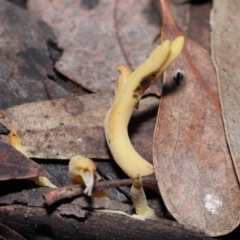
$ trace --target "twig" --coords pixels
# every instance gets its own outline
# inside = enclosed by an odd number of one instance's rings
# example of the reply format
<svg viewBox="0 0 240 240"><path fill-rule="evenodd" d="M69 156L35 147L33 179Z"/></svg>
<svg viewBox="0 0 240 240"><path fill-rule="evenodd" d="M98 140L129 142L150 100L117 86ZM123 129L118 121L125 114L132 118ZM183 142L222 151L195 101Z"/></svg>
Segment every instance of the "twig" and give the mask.
<svg viewBox="0 0 240 240"><path fill-rule="evenodd" d="M83 195L83 193L84 187L79 185L70 185L68 186L52 190L48 192L43 195L45 198L48 205L51 205L61 200L66 199L67 199ZM94 191L103 190L111 188L115 188L115 187L132 185L133 181L133 179L124 179L122 180L113 180L103 181L96 183L94 187ZM153 176L148 176L142 177L142 180L143 184L157 184L155 176L151 175Z"/></svg>

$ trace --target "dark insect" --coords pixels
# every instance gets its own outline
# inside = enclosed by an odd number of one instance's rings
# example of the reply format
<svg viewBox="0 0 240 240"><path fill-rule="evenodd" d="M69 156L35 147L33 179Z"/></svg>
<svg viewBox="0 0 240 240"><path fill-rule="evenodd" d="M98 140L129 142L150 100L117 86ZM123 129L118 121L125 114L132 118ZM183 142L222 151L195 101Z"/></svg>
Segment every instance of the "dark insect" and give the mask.
<svg viewBox="0 0 240 240"><path fill-rule="evenodd" d="M185 72L186 71L182 70L179 69L175 71L172 78L173 78L173 79L176 84L176 85L180 86L185 78L186 76Z"/></svg>

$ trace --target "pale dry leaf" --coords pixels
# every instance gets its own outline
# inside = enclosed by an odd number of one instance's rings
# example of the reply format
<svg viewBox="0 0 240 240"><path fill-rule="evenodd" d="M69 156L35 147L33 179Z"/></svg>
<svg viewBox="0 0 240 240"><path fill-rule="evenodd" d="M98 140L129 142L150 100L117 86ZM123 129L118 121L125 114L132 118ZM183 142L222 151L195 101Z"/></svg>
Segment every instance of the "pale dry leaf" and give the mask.
<svg viewBox="0 0 240 240"><path fill-rule="evenodd" d="M240 181L240 120L239 122L240 114L240 108L239 104L240 100L240 80L239 82L240 70L239 66L240 58L240 48L239 44L240 32L240 14L239 16L240 2L237 0L231 0L227 1L214 1L214 4L211 16L211 23L212 31L211 35L212 39L212 54L218 77L219 88L221 105L227 141L234 163L238 178Z"/></svg>
<svg viewBox="0 0 240 240"><path fill-rule="evenodd" d="M103 126L104 118L107 111L110 107L113 99L113 94L89 94L82 96L71 98L25 104L13 107L0 112L0 121L10 129L15 127L18 131L18 134L24 147L29 157L48 159L68 159L75 155L80 154L93 158L106 159L110 159L111 157L106 143ZM147 159L152 160L152 139L154 128L156 111L158 104L158 99L153 97L149 97L142 100L140 104L140 109L136 111L135 116L132 120L130 134L133 144L140 153ZM2 136L2 140L9 141L6 137Z"/></svg>

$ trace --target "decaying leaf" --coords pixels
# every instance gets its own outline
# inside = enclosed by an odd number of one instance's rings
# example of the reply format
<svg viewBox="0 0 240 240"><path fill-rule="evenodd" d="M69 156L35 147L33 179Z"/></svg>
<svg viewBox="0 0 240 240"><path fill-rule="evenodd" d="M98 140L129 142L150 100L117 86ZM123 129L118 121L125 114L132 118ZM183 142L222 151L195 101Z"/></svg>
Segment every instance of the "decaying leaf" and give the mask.
<svg viewBox="0 0 240 240"><path fill-rule="evenodd" d="M223 118L228 144L234 163L238 178L240 181L240 120L239 122L240 114L240 108L239 104L240 98L240 80L239 82L240 70L239 66L240 58L240 50L239 46L240 30L240 17L238 9L240 8L240 2L236 0L231 0L227 1L214 1L214 4L211 17L212 36L212 53L218 76L219 87Z"/></svg>
<svg viewBox="0 0 240 240"><path fill-rule="evenodd" d="M160 103L154 139L154 154L153 158L156 176L162 196L167 208L176 220L185 225L191 225L199 229L212 236L217 236L226 234L230 232L239 225L240 217L240 192L239 187L225 138L221 114L220 104L218 98L217 84L215 72L209 54L195 43L186 37L185 42L185 46L180 56L177 60L166 72L164 80L163 95ZM164 0L160 0L163 16L162 35L164 39L172 39L179 35L183 35L181 31L177 28L168 6L168 1ZM174 81L173 76L178 68L185 71L186 78L180 81L180 86Z"/></svg>
<svg viewBox="0 0 240 240"><path fill-rule="evenodd" d="M211 10L212 5L211 1L206 1L206 3L204 4L191 4L190 10L189 23L188 29L187 33L188 37L192 39L202 47L209 52L210 52L211 47L210 38L210 27L209 18ZM178 23L177 19L174 20ZM177 25L181 28L179 24Z"/></svg>
<svg viewBox="0 0 240 240"><path fill-rule="evenodd" d="M60 1L56 0L52 1L44 0L40 1L30 0L28 3L28 9L45 21L48 25L52 27L57 38L59 47L64 50L63 54L56 64L56 69L67 77L89 90L95 92L106 92L113 91L117 84L117 75L116 66L121 65L126 65L115 36L115 31L113 17L114 1L110 0L94 1L81 1L77 0L65 1Z"/></svg>
<svg viewBox="0 0 240 240"><path fill-rule="evenodd" d="M48 79L44 81L45 88L48 94L50 99L56 99L70 97L74 96L74 93L72 93L63 88L62 86L58 84L54 81Z"/></svg>
<svg viewBox="0 0 240 240"><path fill-rule="evenodd" d="M170 8L175 20L178 24L178 25L182 30L185 34L188 31L190 22L190 18L191 12L190 13L191 7L191 6L190 2L186 2L183 4L178 0L172 0L170 1L169 2Z"/></svg>
<svg viewBox="0 0 240 240"><path fill-rule="evenodd" d="M1 24L0 31L1 44L0 51L0 101L0 109L9 107L22 103L49 99L44 88L43 80L47 78L47 73L50 73L52 65L48 56L47 43L47 38L54 38L44 22L37 21L36 18L25 10L13 5L7 1L0 0L0 20Z"/></svg>
<svg viewBox="0 0 240 240"><path fill-rule="evenodd" d="M115 12L115 25L118 38L119 44L121 48L123 54L128 64L132 70L136 69L139 65L143 63L149 55L153 49L154 41L159 33L159 26L161 21L161 17L159 9L156 5L156 2L147 0L141 0L137 2L133 0L128 1L116 1Z"/></svg>
<svg viewBox="0 0 240 240"><path fill-rule="evenodd" d="M6 143L0 142L0 181L8 180L13 179L27 179L35 177L42 176L49 177L47 173L43 170L41 166L26 157L14 148Z"/></svg>
<svg viewBox="0 0 240 240"><path fill-rule="evenodd" d="M55 159L69 159L73 156L79 154L87 156L91 158L107 159L111 158L105 139L103 127L103 123L105 115L111 104L113 98L113 94L90 94L72 98L55 100L26 104L10 108L0 112L0 121L9 128L16 128L22 144L26 150L28 157ZM137 111L133 120L130 134L133 143L138 151L147 159L152 160L152 139L154 128L156 110L158 103L158 99L153 97L147 97L140 104L140 109ZM4 139L4 135L0 138Z"/></svg>

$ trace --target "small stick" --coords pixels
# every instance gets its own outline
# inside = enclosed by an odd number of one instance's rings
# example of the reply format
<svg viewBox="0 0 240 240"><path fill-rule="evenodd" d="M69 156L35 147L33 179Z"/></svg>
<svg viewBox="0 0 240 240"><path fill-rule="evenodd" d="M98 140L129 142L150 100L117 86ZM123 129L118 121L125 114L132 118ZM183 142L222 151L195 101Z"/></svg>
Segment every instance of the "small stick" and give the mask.
<svg viewBox="0 0 240 240"><path fill-rule="evenodd" d="M51 205L59 201L64 199L71 198L79 196L84 195L83 190L84 192L84 186L78 185L70 185L64 187L55 189L48 192L42 195L45 197L45 198L48 205ZM115 187L132 185L133 183L133 179L125 179L121 180L114 180L102 181L95 184L93 191L103 190L111 188L115 188ZM150 175L152 176L148 176L142 177L143 184L157 184L156 179L154 175Z"/></svg>

